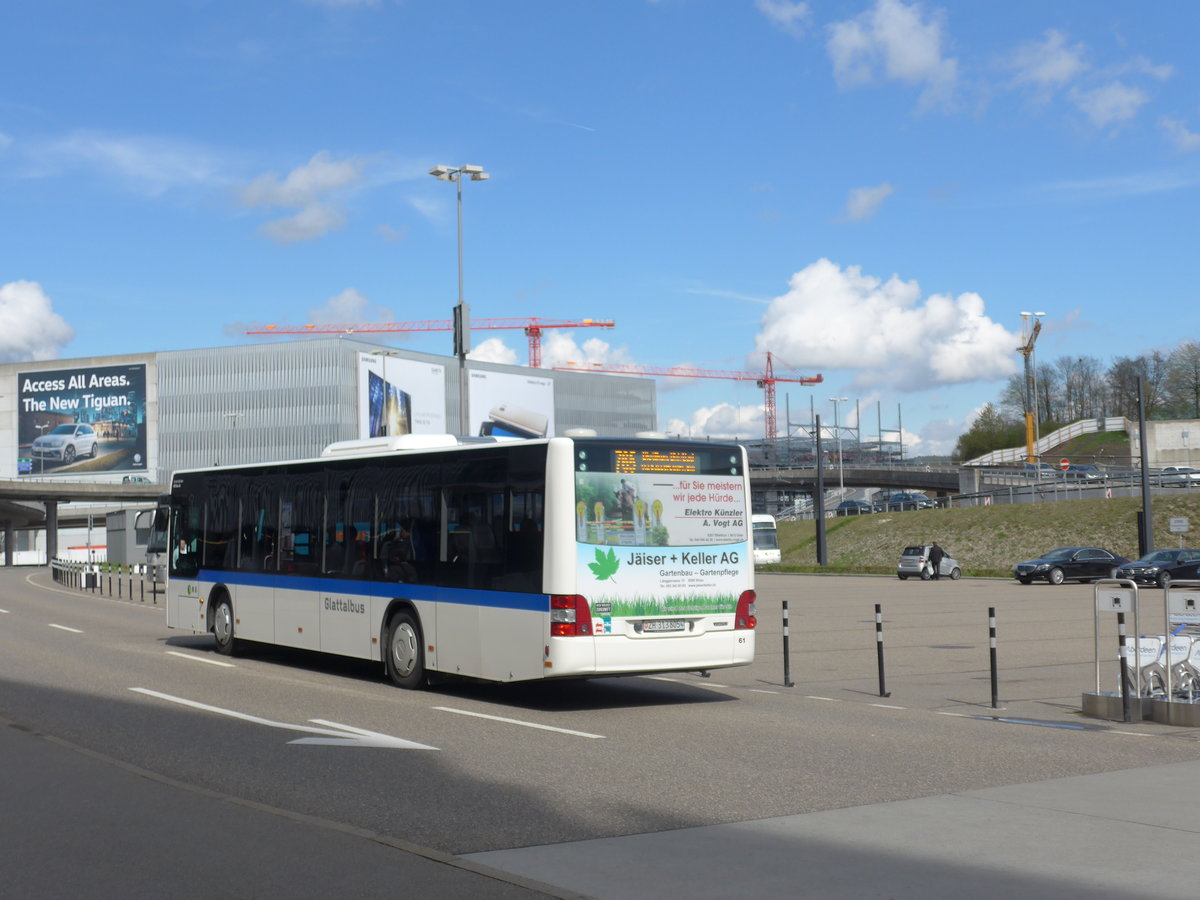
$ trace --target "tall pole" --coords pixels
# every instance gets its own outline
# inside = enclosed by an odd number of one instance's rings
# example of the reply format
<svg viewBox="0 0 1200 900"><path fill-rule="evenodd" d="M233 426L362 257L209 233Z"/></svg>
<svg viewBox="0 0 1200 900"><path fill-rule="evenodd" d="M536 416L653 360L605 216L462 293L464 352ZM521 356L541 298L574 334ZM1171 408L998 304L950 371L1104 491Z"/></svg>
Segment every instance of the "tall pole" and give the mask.
<svg viewBox="0 0 1200 900"><path fill-rule="evenodd" d="M1152 504L1148 458L1147 434L1145 408L1145 379L1139 375L1137 386L1137 394L1142 505L1139 540L1139 552L1143 557L1154 549Z"/></svg>
<svg viewBox="0 0 1200 900"><path fill-rule="evenodd" d="M459 435L466 436L470 428L469 415L469 384L467 375L466 358L470 348L469 313L464 297L462 210L462 193L461 189L462 175L461 168L456 178L457 216L458 298L454 312L455 328L455 352L458 360L459 378Z"/></svg>
<svg viewBox="0 0 1200 900"><path fill-rule="evenodd" d="M827 553L824 512L824 470L820 416L814 413L814 443L816 474L813 501L817 564L824 567L827 563Z"/></svg>
<svg viewBox="0 0 1200 900"><path fill-rule="evenodd" d="M837 437L838 457L839 485L839 500L844 493L844 464L842 444L842 438L839 419L839 406L841 402L847 402L849 398L841 397L829 398L834 405L835 415L835 432Z"/></svg>
<svg viewBox="0 0 1200 900"><path fill-rule="evenodd" d="M464 289L462 190L462 176L467 175L474 181L488 180L491 176L479 165L464 165L458 167L436 166L429 170L430 174L441 180L452 181L456 184L457 228L458 297L454 312L454 351L458 360L459 376L459 435L467 435L470 426L469 409L469 384L466 359L470 346L469 308L465 301Z"/></svg>

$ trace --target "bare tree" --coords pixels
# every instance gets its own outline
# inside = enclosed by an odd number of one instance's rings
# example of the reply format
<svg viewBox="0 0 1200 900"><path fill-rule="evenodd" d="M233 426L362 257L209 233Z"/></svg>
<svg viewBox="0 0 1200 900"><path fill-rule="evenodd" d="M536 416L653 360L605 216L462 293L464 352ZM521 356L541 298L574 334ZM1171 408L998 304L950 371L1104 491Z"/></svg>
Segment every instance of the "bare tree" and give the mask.
<svg viewBox="0 0 1200 900"><path fill-rule="evenodd" d="M1165 390L1168 405L1176 416L1188 418L1200 418L1200 343L1193 340L1185 340L1168 357L1168 371L1166 379Z"/></svg>

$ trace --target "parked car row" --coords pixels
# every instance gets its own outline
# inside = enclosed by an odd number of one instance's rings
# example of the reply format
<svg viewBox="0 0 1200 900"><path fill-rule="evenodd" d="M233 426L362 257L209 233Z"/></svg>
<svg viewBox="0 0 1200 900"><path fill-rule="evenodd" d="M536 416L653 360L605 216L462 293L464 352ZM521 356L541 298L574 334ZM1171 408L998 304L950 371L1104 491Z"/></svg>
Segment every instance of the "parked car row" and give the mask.
<svg viewBox="0 0 1200 900"><path fill-rule="evenodd" d="M1153 551L1140 559L1132 561L1103 548L1093 547L1062 547L1053 550L1036 559L1017 563L1014 567L1014 576L1023 584L1029 584L1036 579L1044 580L1056 586L1069 579L1084 582L1107 578L1128 579L1140 585L1163 587L1175 580L1200 580L1200 550L1187 548L1162 549Z"/></svg>
<svg viewBox="0 0 1200 900"><path fill-rule="evenodd" d="M1155 586L1161 588L1174 580L1200 580L1200 550L1180 548L1155 550L1138 560L1130 562L1120 567L1115 574L1117 578L1134 580L1134 583Z"/></svg>
<svg viewBox="0 0 1200 900"><path fill-rule="evenodd" d="M1044 462L1025 463L1022 470L1026 476L1033 478L1066 480L1071 481L1105 481L1111 478L1135 479L1139 477L1139 469L1128 468L1104 470L1093 464L1068 464L1065 469ZM1164 487L1181 487L1200 486L1200 469L1189 466L1166 466L1158 470L1150 472L1150 483Z"/></svg>
<svg viewBox="0 0 1200 900"><path fill-rule="evenodd" d="M1083 582L1115 577L1119 568L1131 560L1105 549L1096 547L1062 547L1053 550L1038 558L1017 563L1014 567L1014 575L1021 584L1030 584L1035 579L1044 580L1053 585L1058 585L1069 579Z"/></svg>
<svg viewBox="0 0 1200 900"><path fill-rule="evenodd" d="M936 502L925 494L920 492L896 492L884 499L878 499L873 502L861 500L842 500L835 509L835 515L839 516L858 515L888 511L898 511L936 508Z"/></svg>
<svg viewBox="0 0 1200 900"><path fill-rule="evenodd" d="M1190 487L1200 485L1200 472L1195 468L1187 466L1168 466L1161 469L1157 475L1157 484L1164 487Z"/></svg>

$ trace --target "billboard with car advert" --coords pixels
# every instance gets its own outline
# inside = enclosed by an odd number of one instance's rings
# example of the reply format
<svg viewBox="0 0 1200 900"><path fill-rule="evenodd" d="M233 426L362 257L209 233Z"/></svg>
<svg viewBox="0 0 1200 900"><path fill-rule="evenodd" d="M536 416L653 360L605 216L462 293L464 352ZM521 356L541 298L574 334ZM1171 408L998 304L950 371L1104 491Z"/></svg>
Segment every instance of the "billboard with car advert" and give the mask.
<svg viewBox="0 0 1200 900"><path fill-rule="evenodd" d="M26 372L17 374L18 472L20 476L68 475L74 477L147 470L146 397L146 364L129 364Z"/></svg>
<svg viewBox="0 0 1200 900"><path fill-rule="evenodd" d="M445 433L445 367L439 364L391 357L380 354L360 353L359 358L359 438Z"/></svg>

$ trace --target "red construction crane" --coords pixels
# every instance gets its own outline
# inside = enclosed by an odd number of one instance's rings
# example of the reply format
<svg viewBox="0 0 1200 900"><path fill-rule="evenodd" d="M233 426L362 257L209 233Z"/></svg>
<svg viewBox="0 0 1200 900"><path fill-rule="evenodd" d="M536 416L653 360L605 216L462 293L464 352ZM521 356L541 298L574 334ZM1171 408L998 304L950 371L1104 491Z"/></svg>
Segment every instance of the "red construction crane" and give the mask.
<svg viewBox="0 0 1200 900"><path fill-rule="evenodd" d="M777 376L774 372L772 352L767 351L764 372L730 371L676 367L665 368L621 365L603 366L598 364L590 366L571 365L554 367L559 370L598 372L618 374L638 374L674 377L723 379L756 382L757 386L764 389L765 438L769 443L777 439L776 416L776 382L783 382L813 385L823 382L823 375L792 377Z"/></svg>
<svg viewBox="0 0 1200 900"><path fill-rule="evenodd" d="M335 324L308 324L303 326L273 325L256 326L246 331L247 335L300 334L362 334L412 332L454 331L453 319L439 319L404 322ZM541 368L541 338L544 330L552 329L592 327L613 328L614 320L592 319L566 320L526 317L522 318L495 318L471 319L470 328L479 330L523 329L528 339L529 366Z"/></svg>

